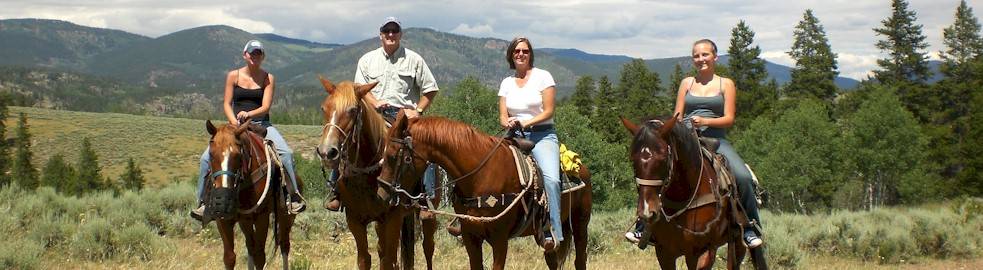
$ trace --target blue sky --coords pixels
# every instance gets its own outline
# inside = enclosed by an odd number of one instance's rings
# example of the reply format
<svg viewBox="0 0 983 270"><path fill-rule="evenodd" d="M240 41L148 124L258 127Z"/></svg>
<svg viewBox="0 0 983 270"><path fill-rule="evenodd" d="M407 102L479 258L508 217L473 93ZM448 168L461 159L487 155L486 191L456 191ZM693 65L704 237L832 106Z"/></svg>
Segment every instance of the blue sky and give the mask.
<svg viewBox="0 0 983 270"><path fill-rule="evenodd" d="M793 65L786 53L791 46L793 29L806 9L811 9L823 25L839 62L841 75L862 80L876 65L876 60L884 55L873 46L878 39L873 32L890 13L890 0L825 0L821 1L757 0L726 0L658 1L654 0L500 1L344 1L320 0L273 1L113 0L3 0L5 9L0 9L0 18L40 18L66 20L81 25L117 29L153 37L201 25L225 24L255 33L269 32L314 41L345 44L373 37L385 16L397 16L406 27L423 27L470 36L509 39L518 35L528 36L537 47L576 48L592 53L625 55L646 58L660 58L689 55L690 43L701 38L713 38L725 51L733 26L744 19L756 33L755 41L763 50L763 59L786 65ZM928 52L934 57L942 49L942 30L952 24L958 0L910 0L909 7L916 12L930 46ZM983 0L969 0L968 4L979 18Z"/></svg>

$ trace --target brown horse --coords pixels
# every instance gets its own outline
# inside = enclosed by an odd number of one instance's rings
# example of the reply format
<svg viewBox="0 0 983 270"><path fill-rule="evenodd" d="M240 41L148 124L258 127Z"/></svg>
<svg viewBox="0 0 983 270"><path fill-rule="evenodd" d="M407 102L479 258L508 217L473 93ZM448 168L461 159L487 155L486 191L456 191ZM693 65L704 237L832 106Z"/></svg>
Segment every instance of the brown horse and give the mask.
<svg viewBox="0 0 983 270"><path fill-rule="evenodd" d="M378 238L378 255L381 261L380 269L396 269L397 250L400 251L402 269L413 269L414 259L415 225L417 214L416 209L397 204L399 198L383 190L388 187L381 184L377 179L384 145L387 139L385 119L362 99L376 84L356 85L348 80L335 85L321 77L322 84L329 95L323 101L321 106L325 122L320 142L316 149L318 155L321 159L323 168L339 170L338 186L340 197L346 208L345 214L348 226L356 241L358 257L358 265L360 269L369 269L371 265L371 256L368 251L367 234L366 228L370 222L377 222L376 231ZM423 243L428 269L432 269L432 261L435 245L433 236L437 226L436 219L421 220L423 231ZM402 183L401 188L422 190L422 181L417 177Z"/></svg>
<svg viewBox="0 0 983 270"><path fill-rule="evenodd" d="M623 118L622 123L634 136L629 153L636 179L639 197L638 214L647 224L639 245L643 249L649 242L654 241L658 260L662 269L675 269L675 259L684 255L688 269L711 269L717 248L728 243L728 269L738 269L747 249L740 237L742 230L738 216L744 214L735 212L736 206L729 197L737 193L719 194L717 183L720 179L712 166L711 160L701 153L699 140L694 130L677 123L677 116L664 120L646 120L641 127ZM752 250L755 266L759 269L766 269L761 247Z"/></svg>
<svg viewBox="0 0 983 270"><path fill-rule="evenodd" d="M453 193L458 199L453 202L455 213L477 218L461 218L462 238L469 257L471 269L482 269L482 242L487 242L492 246L493 260L492 269L504 269L506 260L509 239L515 236L537 235L537 241L541 241L540 233L546 218L543 210L536 211L539 205L532 200L520 207L502 201L520 200L524 193L512 154L502 143L501 139L484 134L469 125L442 117L429 117L408 119L400 115L389 133L391 140L386 148L382 174L379 180L390 182L403 172L421 172L425 167L426 161L434 162L444 168L454 183ZM585 183L586 187L562 195L561 204L565 241L561 242L554 252L543 252L549 269L560 269L570 249L570 241L576 241L575 269L586 269L587 230L592 208L590 176L585 166L581 166L580 177ZM486 198L491 196L501 199L500 203L489 203L484 207L465 205L464 200L471 198ZM533 226L523 226L528 210L540 213L531 217Z"/></svg>
<svg viewBox="0 0 983 270"><path fill-rule="evenodd" d="M239 126L223 125L217 128L209 121L206 121L206 129L212 136L209 144L210 164L209 187L206 192L207 197L204 223L215 220L223 242L224 252L223 259L226 269L234 269L236 257L234 250L234 226L237 222L244 236L249 258L248 265L252 268L264 269L266 263L265 246L271 215L274 221L274 240L281 253L283 269L289 269L288 258L290 247L289 238L295 215L287 215L286 196L280 185L286 172L272 161L276 154L272 148L267 148L263 142L263 138L248 130L248 123ZM297 178L298 188L302 188L301 179Z"/></svg>

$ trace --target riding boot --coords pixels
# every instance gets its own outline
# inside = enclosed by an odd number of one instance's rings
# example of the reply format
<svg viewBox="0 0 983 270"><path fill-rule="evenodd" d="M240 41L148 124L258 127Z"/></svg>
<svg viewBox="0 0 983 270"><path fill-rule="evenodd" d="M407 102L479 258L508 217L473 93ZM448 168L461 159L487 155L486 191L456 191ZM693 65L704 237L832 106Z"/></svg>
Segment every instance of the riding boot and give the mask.
<svg viewBox="0 0 983 270"><path fill-rule="evenodd" d="M460 222L458 218L454 218L446 227L446 231L447 229L448 233L455 237L459 237L460 236L462 232Z"/></svg>
<svg viewBox="0 0 983 270"><path fill-rule="evenodd" d="M338 174L337 170L332 170L330 177L326 183L330 190L325 199L324 208L330 211L340 211L342 207L338 187Z"/></svg>

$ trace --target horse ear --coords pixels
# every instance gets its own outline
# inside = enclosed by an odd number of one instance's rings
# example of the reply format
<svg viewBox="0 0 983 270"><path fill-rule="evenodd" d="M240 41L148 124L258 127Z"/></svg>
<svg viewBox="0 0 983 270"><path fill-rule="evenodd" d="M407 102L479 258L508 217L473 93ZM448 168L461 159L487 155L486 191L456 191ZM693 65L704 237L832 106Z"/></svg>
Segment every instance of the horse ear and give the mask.
<svg viewBox="0 0 983 270"><path fill-rule="evenodd" d="M335 91L336 88L335 87L331 82L323 77L323 76L320 75L318 76L321 83L329 95L333 95Z"/></svg>
<svg viewBox="0 0 983 270"><path fill-rule="evenodd" d="M659 130L659 133L661 137L666 138L673 128L677 123L679 118L679 113L675 113Z"/></svg>
<svg viewBox="0 0 983 270"><path fill-rule="evenodd" d="M373 82L365 84L359 85L355 88L355 93L358 98L362 98L378 84L378 82Z"/></svg>
<svg viewBox="0 0 983 270"><path fill-rule="evenodd" d="M206 129L209 134L213 136L217 133L217 128L212 124L210 120L206 120Z"/></svg>
<svg viewBox="0 0 983 270"><path fill-rule="evenodd" d="M637 135L639 128L636 124L627 119L622 116L618 116L621 121L624 127L626 127L631 134L633 135Z"/></svg>
<svg viewBox="0 0 983 270"><path fill-rule="evenodd" d="M397 114L395 122L393 125L394 134L395 134L401 137L409 136L408 132L409 120L401 109Z"/></svg>

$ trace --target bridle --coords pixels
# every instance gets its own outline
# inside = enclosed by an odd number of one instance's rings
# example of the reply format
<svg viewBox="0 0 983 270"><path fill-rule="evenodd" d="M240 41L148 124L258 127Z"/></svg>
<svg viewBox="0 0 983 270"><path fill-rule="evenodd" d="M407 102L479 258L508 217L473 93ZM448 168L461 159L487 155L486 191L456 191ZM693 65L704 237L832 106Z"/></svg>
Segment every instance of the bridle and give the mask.
<svg viewBox="0 0 983 270"><path fill-rule="evenodd" d="M354 110L349 112L352 116L353 125L351 133L345 132L343 128L338 125L331 122L326 123L322 128L322 134L326 134L331 129L337 130L344 138L338 148L339 154L335 159L339 160L339 172L343 174L359 174L368 175L378 170L381 165L381 157L384 152L384 144L380 141L375 157L380 157L378 162L374 162L370 165L361 167L356 164L361 144L357 139L363 127L362 115L364 112L363 104L359 101ZM321 165L322 175L327 179L327 175L324 161ZM355 152L354 156L350 156L347 150L351 147L355 147ZM321 154L315 153L320 159Z"/></svg>

